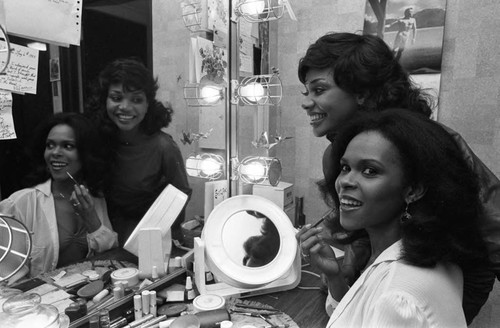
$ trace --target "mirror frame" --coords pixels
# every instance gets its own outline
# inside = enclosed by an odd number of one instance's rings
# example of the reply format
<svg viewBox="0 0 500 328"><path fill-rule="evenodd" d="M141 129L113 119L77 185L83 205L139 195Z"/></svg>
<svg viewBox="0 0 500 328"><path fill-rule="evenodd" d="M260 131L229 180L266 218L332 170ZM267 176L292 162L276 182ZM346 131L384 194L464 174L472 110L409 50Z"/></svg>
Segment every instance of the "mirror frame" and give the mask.
<svg viewBox="0 0 500 328"><path fill-rule="evenodd" d="M238 288L257 288L270 283L285 275L292 265L298 252L298 244L295 237L295 230L286 213L271 201L260 196L252 195L238 195L224 201L215 208L207 219L201 238L205 244L205 253L207 266L214 275L226 283ZM246 210L260 212L268 218L276 227L280 235L280 247L277 256L269 263L260 267L248 267L233 261L224 247L222 234L226 222L236 214Z"/></svg>

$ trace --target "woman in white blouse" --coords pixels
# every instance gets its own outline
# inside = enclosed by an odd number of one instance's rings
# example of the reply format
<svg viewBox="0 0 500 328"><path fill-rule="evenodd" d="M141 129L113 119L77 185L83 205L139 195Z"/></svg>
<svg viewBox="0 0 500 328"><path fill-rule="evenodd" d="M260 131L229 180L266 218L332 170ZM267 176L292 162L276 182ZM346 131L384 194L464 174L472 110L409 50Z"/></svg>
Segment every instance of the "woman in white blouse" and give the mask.
<svg viewBox="0 0 500 328"><path fill-rule="evenodd" d="M371 256L362 274L349 289L333 252L326 242L321 240L321 228L304 227L297 235L301 245L302 254L327 276L331 304L338 302L327 327L467 327L462 307L463 272L480 264L487 263L486 250L476 223L480 216L477 177L469 168L453 138L437 123L421 115L396 109L383 111L374 115L366 114L346 125L336 137L332 157L334 179L322 183L322 191L334 199L339 209L339 226L354 237L361 232L366 233L370 239Z"/></svg>
<svg viewBox="0 0 500 328"><path fill-rule="evenodd" d="M0 203L0 213L11 215L25 225L32 233L32 249L28 272L33 276L79 261L96 252L103 252L117 245L117 235L112 229L108 215L105 201L101 194L101 188L106 171L107 164L102 160L98 153L100 149L96 131L91 122L81 114L71 113L62 113L54 115L38 127L34 137L33 157L35 168L29 178L31 187L17 191ZM28 271L26 266L11 282Z"/></svg>

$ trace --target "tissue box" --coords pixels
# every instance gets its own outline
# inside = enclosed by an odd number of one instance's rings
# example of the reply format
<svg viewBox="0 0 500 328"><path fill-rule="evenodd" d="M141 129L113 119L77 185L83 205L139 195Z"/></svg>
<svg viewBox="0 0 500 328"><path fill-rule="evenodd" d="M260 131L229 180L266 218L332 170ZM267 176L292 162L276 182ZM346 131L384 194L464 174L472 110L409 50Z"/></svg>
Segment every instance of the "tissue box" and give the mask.
<svg viewBox="0 0 500 328"><path fill-rule="evenodd" d="M293 188L293 184L284 182L279 182L278 186L262 185L253 185L253 194L263 197L270 200L276 204L283 209L287 208L293 205L294 199Z"/></svg>

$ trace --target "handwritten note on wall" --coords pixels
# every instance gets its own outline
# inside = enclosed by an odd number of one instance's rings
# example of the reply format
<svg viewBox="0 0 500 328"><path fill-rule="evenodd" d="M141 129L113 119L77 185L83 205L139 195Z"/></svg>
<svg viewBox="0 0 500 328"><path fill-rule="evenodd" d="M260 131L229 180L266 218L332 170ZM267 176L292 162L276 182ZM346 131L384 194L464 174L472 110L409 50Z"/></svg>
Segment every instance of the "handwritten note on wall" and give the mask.
<svg viewBox="0 0 500 328"><path fill-rule="evenodd" d="M82 4L83 0L0 0L4 6L7 31L12 34L42 41L66 46L70 44L76 45L80 45L81 27L81 20Z"/></svg>
<svg viewBox="0 0 500 328"><path fill-rule="evenodd" d="M0 75L0 89L4 89L21 93L27 93L36 94L37 82L38 60L38 51L30 48L10 43L13 51L12 51L9 65L8 66L5 75ZM0 58L0 62L4 60Z"/></svg>
<svg viewBox="0 0 500 328"><path fill-rule="evenodd" d="M0 90L0 140L14 139L17 137L15 132L12 113L12 95L9 91Z"/></svg>

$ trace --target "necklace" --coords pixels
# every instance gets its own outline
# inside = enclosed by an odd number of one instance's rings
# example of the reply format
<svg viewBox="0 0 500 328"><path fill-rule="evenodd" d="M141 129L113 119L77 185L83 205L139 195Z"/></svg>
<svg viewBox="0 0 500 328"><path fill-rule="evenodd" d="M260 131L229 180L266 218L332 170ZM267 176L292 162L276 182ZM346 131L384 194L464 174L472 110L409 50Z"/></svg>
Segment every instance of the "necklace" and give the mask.
<svg viewBox="0 0 500 328"><path fill-rule="evenodd" d="M62 193L56 193L58 194L54 194L53 197L57 199L63 199L67 200L65 199L69 200L70 196L66 196Z"/></svg>
<svg viewBox="0 0 500 328"><path fill-rule="evenodd" d="M72 201L70 200L70 196L65 196L63 193L53 194L54 199L58 200L67 201L67 203L69 203L73 209L74 214L77 216L79 216L78 208L76 207L80 206L80 203L77 201Z"/></svg>

